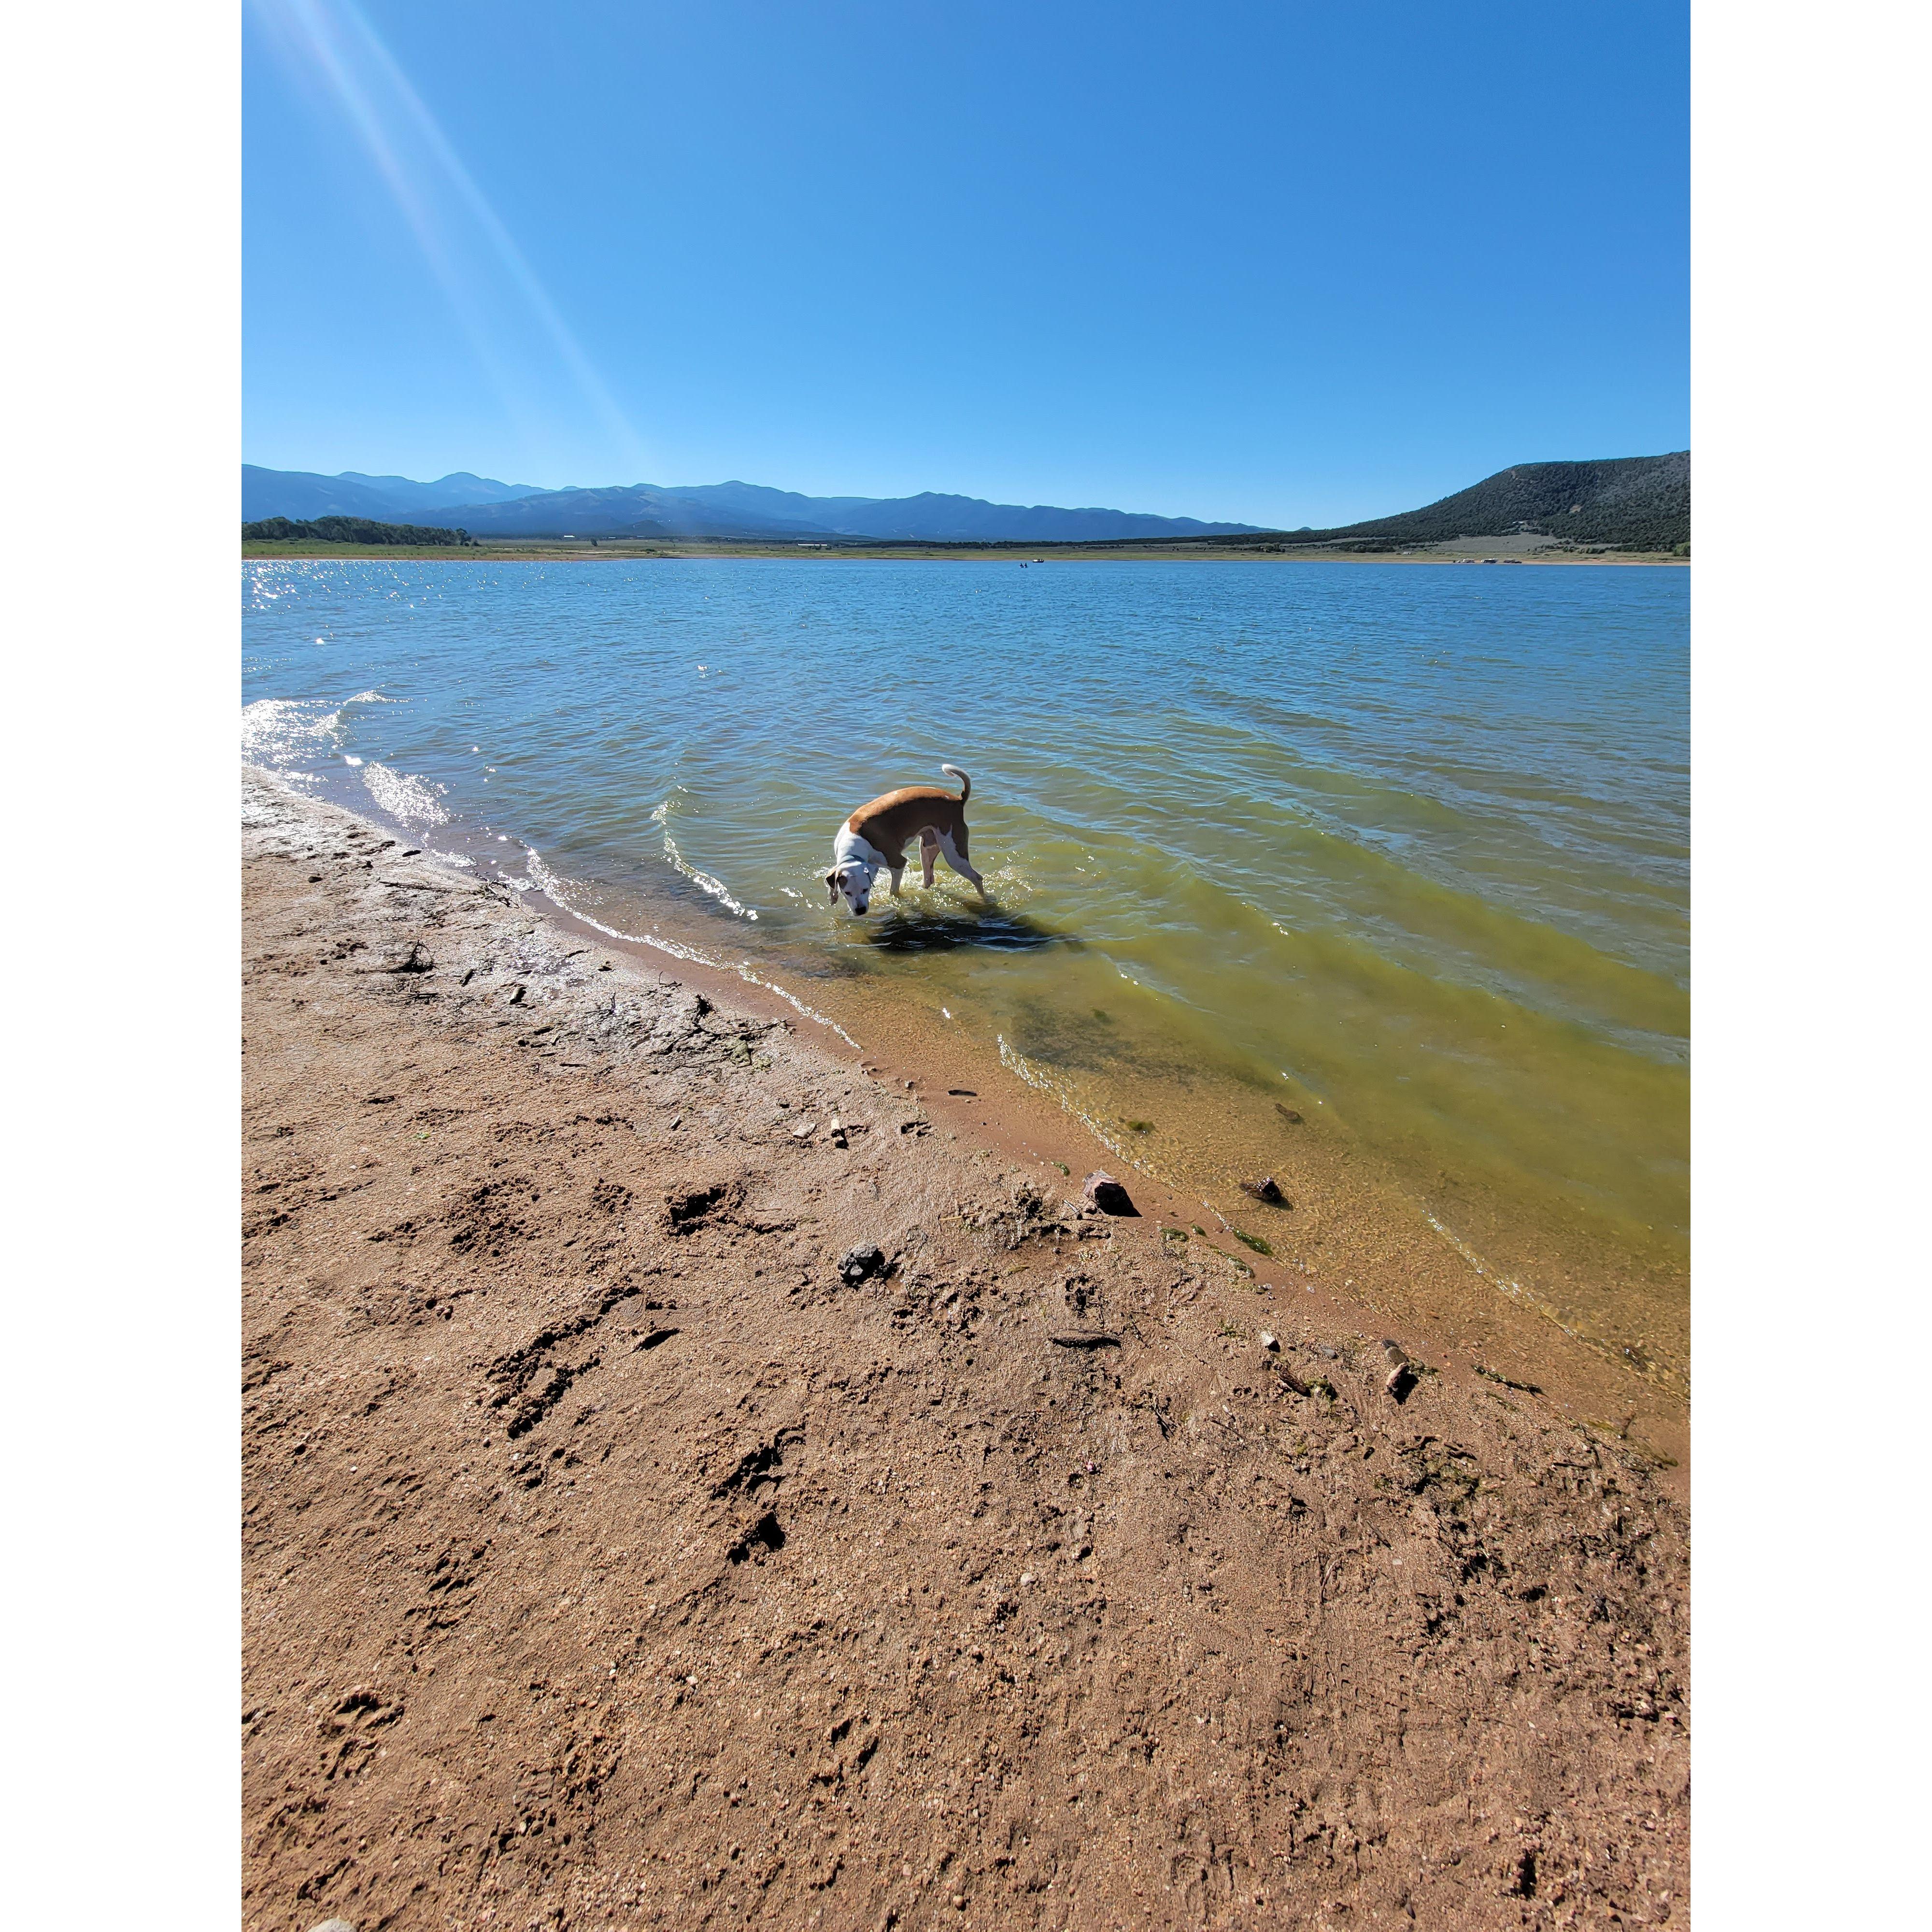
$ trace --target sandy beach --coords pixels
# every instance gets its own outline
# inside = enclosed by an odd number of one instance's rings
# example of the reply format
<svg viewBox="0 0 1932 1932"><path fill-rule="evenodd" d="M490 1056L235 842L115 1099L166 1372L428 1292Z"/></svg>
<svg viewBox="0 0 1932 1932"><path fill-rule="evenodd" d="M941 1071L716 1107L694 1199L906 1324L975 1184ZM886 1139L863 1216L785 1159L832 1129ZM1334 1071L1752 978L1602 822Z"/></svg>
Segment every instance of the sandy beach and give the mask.
<svg viewBox="0 0 1932 1932"><path fill-rule="evenodd" d="M760 990L624 954L346 813L244 773L244 1921L250 1928L694 1926L1586 1926L1684 1923L1688 1885L1687 1536L1679 1471L1568 1412L1540 1376L1448 1360L1432 1336L1162 1232L1164 1203L1122 1218L1084 1202L1077 1130L859 1057ZM1410 1361L1391 1388L1388 1337Z"/></svg>

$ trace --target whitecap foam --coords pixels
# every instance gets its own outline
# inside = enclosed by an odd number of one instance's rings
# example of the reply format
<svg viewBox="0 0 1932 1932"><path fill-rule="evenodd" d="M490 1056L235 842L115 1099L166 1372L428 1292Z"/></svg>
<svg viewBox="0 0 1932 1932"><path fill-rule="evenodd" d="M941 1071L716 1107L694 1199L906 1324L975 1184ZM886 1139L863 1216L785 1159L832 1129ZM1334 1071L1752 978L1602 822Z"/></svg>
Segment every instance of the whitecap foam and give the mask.
<svg viewBox="0 0 1932 1932"><path fill-rule="evenodd" d="M433 825L447 823L451 815L436 797L442 788L434 788L418 776L398 772L379 763L370 763L362 770L362 782L382 808L404 824Z"/></svg>
<svg viewBox="0 0 1932 1932"><path fill-rule="evenodd" d="M285 763L305 760L314 755L319 740L328 736L337 725L339 713L325 710L319 701L262 698L244 706L241 716L241 748L244 760L275 770Z"/></svg>
<svg viewBox="0 0 1932 1932"><path fill-rule="evenodd" d="M560 905L568 906L565 895L566 883L548 867L536 848L524 848L526 870L530 884Z"/></svg>
<svg viewBox="0 0 1932 1932"><path fill-rule="evenodd" d="M323 700L260 699L243 706L241 721L242 749L245 760L274 769L313 757L319 745L340 749L346 711L354 704L397 703L372 690L362 692L333 706Z"/></svg>

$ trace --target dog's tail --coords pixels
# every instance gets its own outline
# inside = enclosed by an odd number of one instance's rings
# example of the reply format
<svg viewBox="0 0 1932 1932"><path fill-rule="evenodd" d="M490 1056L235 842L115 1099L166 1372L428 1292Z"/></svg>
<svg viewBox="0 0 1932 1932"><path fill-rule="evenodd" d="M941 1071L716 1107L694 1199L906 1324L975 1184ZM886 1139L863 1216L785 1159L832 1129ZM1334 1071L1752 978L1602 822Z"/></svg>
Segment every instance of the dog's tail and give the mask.
<svg viewBox="0 0 1932 1932"><path fill-rule="evenodd" d="M963 805L970 797L971 782L968 775L955 766L947 764L940 766L943 773L958 781L962 788L958 801Z"/></svg>

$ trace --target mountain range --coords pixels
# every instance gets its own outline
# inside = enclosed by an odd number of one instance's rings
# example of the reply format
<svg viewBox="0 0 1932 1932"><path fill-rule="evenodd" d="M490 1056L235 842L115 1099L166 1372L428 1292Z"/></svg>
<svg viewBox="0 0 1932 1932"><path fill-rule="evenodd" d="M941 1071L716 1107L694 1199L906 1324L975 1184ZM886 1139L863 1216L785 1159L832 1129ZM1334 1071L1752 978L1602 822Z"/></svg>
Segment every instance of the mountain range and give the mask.
<svg viewBox="0 0 1932 1932"><path fill-rule="evenodd" d="M242 520L282 517L308 520L329 514L418 523L430 517L488 540L540 536L786 538L804 542L837 538L938 542L1060 542L1246 534L1254 526L1109 510L1000 505L961 496L926 493L908 498L816 497L736 482L671 488L648 484L546 490L455 472L428 484L399 477L278 471L242 465Z"/></svg>
<svg viewBox="0 0 1932 1932"><path fill-rule="evenodd" d="M456 472L431 482L349 472L334 476L242 466L243 520L337 515L458 526L484 540L548 536L1035 543L1272 538L1300 544L1376 550L1456 539L1537 533L1630 550L1670 551L1690 542L1690 454L1686 450L1651 457L1518 464L1420 509L1335 528L1287 532L1107 509L1010 506L934 492L899 499L810 496L736 482L674 488L647 484L548 490Z"/></svg>

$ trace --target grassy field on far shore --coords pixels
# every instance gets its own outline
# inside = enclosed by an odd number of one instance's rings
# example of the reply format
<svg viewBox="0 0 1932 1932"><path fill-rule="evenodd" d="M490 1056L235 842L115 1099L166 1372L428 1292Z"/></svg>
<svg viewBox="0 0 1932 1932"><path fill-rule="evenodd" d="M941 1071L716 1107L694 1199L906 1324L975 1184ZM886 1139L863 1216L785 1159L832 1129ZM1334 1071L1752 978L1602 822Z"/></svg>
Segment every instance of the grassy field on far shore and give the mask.
<svg viewBox="0 0 1932 1932"><path fill-rule="evenodd" d="M1043 546L934 544L805 545L754 542L530 539L466 547L361 544L315 540L243 541L244 559L310 557L374 560L404 558L478 562L755 557L817 561L938 560L1030 564L1077 560L1167 560L1436 563L1531 563L1577 565L1687 565L1689 558L1658 553L1630 553L1562 544L1559 541L1532 536L1471 538L1385 550L1346 550L1324 547L1190 543Z"/></svg>

